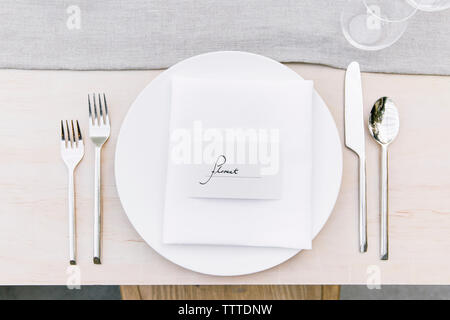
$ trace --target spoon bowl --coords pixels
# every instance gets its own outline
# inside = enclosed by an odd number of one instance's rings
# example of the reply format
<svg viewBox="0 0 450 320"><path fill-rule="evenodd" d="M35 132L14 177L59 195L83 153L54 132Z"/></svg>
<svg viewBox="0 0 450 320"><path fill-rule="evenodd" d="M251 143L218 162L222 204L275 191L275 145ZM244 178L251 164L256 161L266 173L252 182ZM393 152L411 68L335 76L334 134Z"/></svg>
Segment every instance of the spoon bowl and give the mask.
<svg viewBox="0 0 450 320"><path fill-rule="evenodd" d="M374 139L381 145L388 145L395 139L398 134L399 130L399 117L397 109L394 102L390 98L386 97L382 97L376 101L371 111L369 118L369 130Z"/></svg>

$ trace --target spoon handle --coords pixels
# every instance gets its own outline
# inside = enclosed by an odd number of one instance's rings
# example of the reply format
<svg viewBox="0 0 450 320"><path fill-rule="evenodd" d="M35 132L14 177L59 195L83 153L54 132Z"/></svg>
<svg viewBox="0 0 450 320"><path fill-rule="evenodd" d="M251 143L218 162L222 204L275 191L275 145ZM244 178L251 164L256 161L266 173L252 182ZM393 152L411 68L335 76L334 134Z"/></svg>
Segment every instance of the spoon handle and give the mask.
<svg viewBox="0 0 450 320"><path fill-rule="evenodd" d="M380 249L380 260L388 260L388 149L387 145L382 145L381 166L381 230L380 234L381 238Z"/></svg>
<svg viewBox="0 0 450 320"><path fill-rule="evenodd" d="M367 218L366 185L366 162L365 157L360 155L359 158L359 218L359 249L361 253L367 252Z"/></svg>

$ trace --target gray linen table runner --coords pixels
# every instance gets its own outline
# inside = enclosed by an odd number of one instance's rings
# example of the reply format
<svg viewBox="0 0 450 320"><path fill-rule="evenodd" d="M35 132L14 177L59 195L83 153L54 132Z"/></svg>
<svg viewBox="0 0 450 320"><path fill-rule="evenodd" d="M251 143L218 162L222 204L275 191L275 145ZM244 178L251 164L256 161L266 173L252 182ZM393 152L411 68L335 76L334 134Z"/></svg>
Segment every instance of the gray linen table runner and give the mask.
<svg viewBox="0 0 450 320"><path fill-rule="evenodd" d="M0 4L0 68L91 70L89 69L154 69L168 67L181 60L200 53L222 50L240 50L262 54L282 62L302 62L323 64L344 69L352 59L359 61L364 71L450 75L450 10L433 13L420 12L410 20L408 29L400 40L389 48L374 52L362 51L351 46L342 35L339 19L345 0L137 0L3 0Z"/></svg>

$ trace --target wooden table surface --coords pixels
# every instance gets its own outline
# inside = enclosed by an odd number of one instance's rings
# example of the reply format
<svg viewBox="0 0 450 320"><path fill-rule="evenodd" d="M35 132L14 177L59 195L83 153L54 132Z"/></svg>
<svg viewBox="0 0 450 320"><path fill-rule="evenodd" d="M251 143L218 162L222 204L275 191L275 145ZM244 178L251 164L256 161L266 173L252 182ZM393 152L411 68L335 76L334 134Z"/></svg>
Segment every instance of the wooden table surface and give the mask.
<svg viewBox="0 0 450 320"><path fill-rule="evenodd" d="M350 150L343 148L344 164L342 187L334 210L328 222L313 243L313 251L304 251L280 266L253 275L234 277L212 277L185 270L162 258L140 238L129 222L122 208L115 188L114 173L114 151L121 122L138 93L161 71L36 71L0 70L0 284L70 284L80 280L82 284L371 284L379 282L387 284L450 284L450 140L448 136L450 113L450 77L373 74L363 74L364 101L366 118L374 100L383 95L391 96L398 104L401 123L400 135L390 148L390 261L379 261L379 182L379 147L366 134L368 194L368 232L369 248L366 254L358 253L357 228L357 158ZM79 269L68 269L68 243L66 197L67 175L59 150L59 120L78 118L87 137L87 92L107 92L112 123L112 135L103 152L103 186L104 212L102 265L92 265L93 181L93 146L87 138L86 154L76 172L78 261ZM321 66L290 64L293 69L305 78L314 80L316 89L324 99L333 115L343 142L344 71Z"/></svg>

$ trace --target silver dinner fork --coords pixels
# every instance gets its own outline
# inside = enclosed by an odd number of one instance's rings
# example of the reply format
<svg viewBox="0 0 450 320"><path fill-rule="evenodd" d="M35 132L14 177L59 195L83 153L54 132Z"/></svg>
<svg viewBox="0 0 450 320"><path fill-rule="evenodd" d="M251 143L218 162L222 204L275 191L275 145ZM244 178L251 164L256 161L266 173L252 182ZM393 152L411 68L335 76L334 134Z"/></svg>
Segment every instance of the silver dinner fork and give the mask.
<svg viewBox="0 0 450 320"><path fill-rule="evenodd" d="M91 139L95 146L95 168L94 187L95 191L94 198L94 226L93 233L94 231L93 246L93 260L94 264L101 264L101 258L100 254L101 248L101 148L108 139L110 135L110 123L105 94L103 94L103 103L100 94L98 94L98 108L96 102L96 95L92 94L92 105L90 96L88 94L89 116L89 134Z"/></svg>
<svg viewBox="0 0 450 320"><path fill-rule="evenodd" d="M73 120L70 121L71 125L69 128L69 123L66 119L65 124L61 119L61 139L60 146L62 158L68 170L68 197L69 219L69 257L71 266L76 264L76 254L75 231L75 204L74 181L74 171L84 155L84 145L81 132L78 121L76 121L76 129Z"/></svg>

